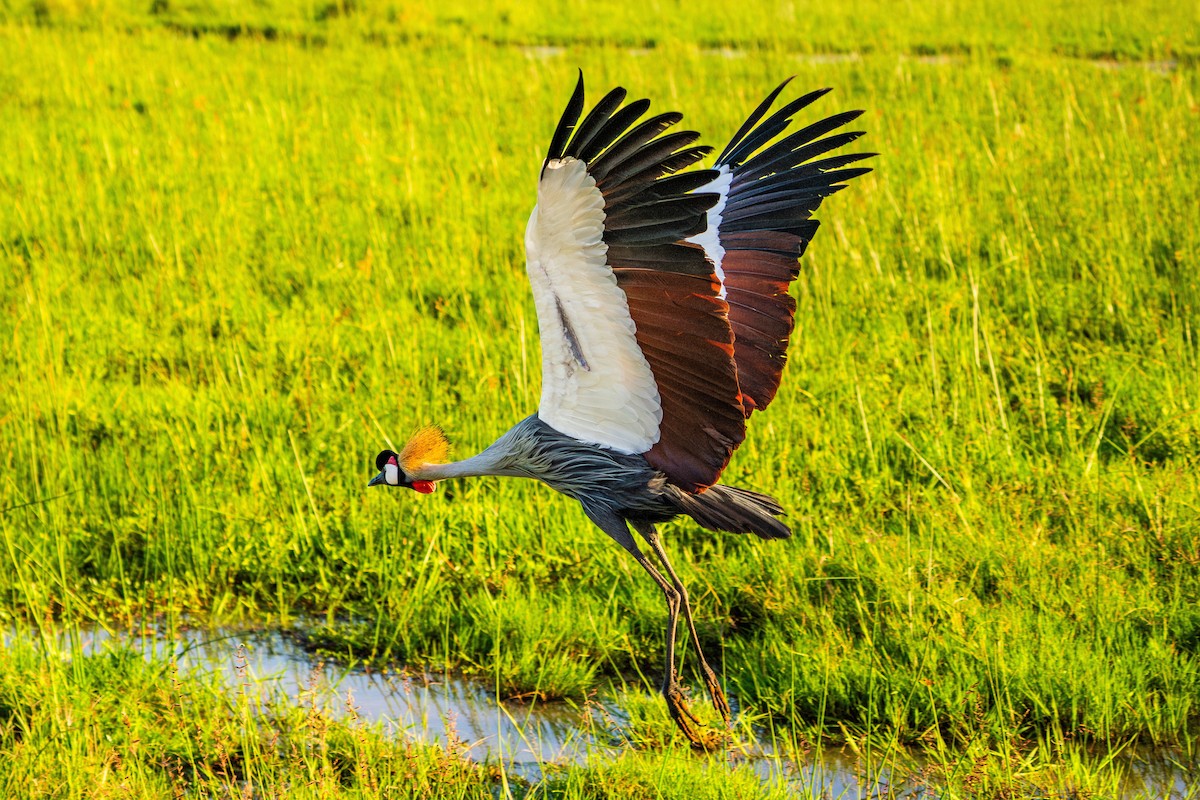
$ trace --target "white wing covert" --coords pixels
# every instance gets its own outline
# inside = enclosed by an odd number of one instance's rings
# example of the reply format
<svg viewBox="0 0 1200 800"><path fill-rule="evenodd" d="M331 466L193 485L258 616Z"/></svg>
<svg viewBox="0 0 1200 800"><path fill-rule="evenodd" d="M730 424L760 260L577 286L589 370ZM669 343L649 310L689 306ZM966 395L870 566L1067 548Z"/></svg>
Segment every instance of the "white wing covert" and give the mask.
<svg viewBox="0 0 1200 800"><path fill-rule="evenodd" d="M625 296L606 260L607 247L604 243L604 200L584 162L569 157L548 162L538 186L538 201L526 230L527 269L537 309L543 352L543 384L538 416L559 432L630 454L645 452L656 443L662 417L661 404L653 374L635 339L635 328Z"/></svg>

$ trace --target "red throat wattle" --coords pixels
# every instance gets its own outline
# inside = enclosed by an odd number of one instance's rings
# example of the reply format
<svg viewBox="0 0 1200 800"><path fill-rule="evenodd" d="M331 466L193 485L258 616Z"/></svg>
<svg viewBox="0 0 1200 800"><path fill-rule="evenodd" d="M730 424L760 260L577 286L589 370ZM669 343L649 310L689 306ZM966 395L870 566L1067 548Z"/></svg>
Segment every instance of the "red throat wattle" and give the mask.
<svg viewBox="0 0 1200 800"><path fill-rule="evenodd" d="M423 480L417 480L412 482L412 488L416 491L423 494L429 494L435 491L436 484L434 482Z"/></svg>

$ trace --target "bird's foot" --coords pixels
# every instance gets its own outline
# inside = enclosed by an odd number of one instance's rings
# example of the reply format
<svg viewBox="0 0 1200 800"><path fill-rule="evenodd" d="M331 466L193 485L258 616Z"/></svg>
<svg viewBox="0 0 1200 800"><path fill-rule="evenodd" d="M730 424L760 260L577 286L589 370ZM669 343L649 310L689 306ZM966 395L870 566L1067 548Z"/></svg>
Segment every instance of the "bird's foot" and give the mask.
<svg viewBox="0 0 1200 800"><path fill-rule="evenodd" d="M715 749L719 744L717 736L711 731L705 730L703 725L689 709L680 686L678 682L673 679L663 689L663 693L670 715L675 723L694 749L709 751Z"/></svg>
<svg viewBox="0 0 1200 800"><path fill-rule="evenodd" d="M706 686L714 706L720 715L726 728L731 725L731 711L725 694L713 671L705 664L702 670Z"/></svg>
<svg viewBox="0 0 1200 800"><path fill-rule="evenodd" d="M687 739L693 748L706 749L704 740L699 733L701 724L688 707L683 695L681 688L677 682L672 681L668 686L664 687L663 694L671 717L677 726Z"/></svg>

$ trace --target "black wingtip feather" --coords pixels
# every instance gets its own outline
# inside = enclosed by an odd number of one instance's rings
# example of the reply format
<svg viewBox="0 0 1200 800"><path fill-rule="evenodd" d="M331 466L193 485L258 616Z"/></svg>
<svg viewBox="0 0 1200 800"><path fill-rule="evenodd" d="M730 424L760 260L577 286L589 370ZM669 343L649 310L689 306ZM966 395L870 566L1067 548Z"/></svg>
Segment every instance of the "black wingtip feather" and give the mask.
<svg viewBox="0 0 1200 800"><path fill-rule="evenodd" d="M740 181L755 181L775 174L791 172L795 170L809 170L811 160L852 143L865 134L861 130L839 133L823 138L817 138L828 132L829 128L814 128L804 130L783 139L742 164L737 172Z"/></svg>
<svg viewBox="0 0 1200 800"><path fill-rule="evenodd" d="M606 204L611 205L620 204L628 208L651 204L660 200L692 192L712 182L720 174L715 170L695 170L661 178L648 185L631 181L627 186L609 193L606 197ZM712 203L716 203L718 198L714 194Z"/></svg>
<svg viewBox="0 0 1200 800"><path fill-rule="evenodd" d="M707 229L707 211L720 199L717 194L695 192L716 178L716 170L697 170L693 173L673 174L694 165L712 151L710 147L693 144L700 136L692 131L664 132L682 120L682 114L670 111L643 118L651 105L648 99L636 99L622 106L628 96L624 88L616 87L585 113L583 72L554 132L546 160L573 158L582 161L606 201L604 241L611 247L624 248L627 263L652 263L627 253L651 251L664 258L661 270L692 275L708 275L710 268L701 248L682 247L682 241Z"/></svg>
<svg viewBox="0 0 1200 800"><path fill-rule="evenodd" d="M663 131L682 120L682 115L678 112L666 112L652 117L631 128L599 156L589 162L589 172L599 185L609 173L619 167L645 145L656 139Z"/></svg>
<svg viewBox="0 0 1200 800"><path fill-rule="evenodd" d="M577 157L603 129L614 113L626 97L627 93L623 87L616 87L607 94L588 114L584 121L577 126L574 133L564 151L564 155Z"/></svg>
<svg viewBox="0 0 1200 800"><path fill-rule="evenodd" d="M760 146L765 143L766 139L755 143L755 146L744 151L740 147L737 154L738 160L730 164L745 171L759 174L766 174L767 170L762 169L762 165L774 163L792 152L803 150L804 146L861 116L862 111L849 111L837 113L804 127L773 143L764 149L754 152Z"/></svg>
<svg viewBox="0 0 1200 800"><path fill-rule="evenodd" d="M796 76L792 75L783 81L763 100L742 125L718 158L716 164L721 164L725 163L726 158L730 152L737 144L753 127L759 121L782 91Z"/></svg>
<svg viewBox="0 0 1200 800"><path fill-rule="evenodd" d="M577 84L557 126L549 147L547 157L543 164L542 172L544 173L545 164L554 159L561 158L572 133L578 121L584 105L584 82L582 70L580 68Z"/></svg>
<svg viewBox="0 0 1200 800"><path fill-rule="evenodd" d="M830 92L832 88L822 88L810 92L786 104L755 128L749 130L761 117L775 98L775 93L771 96L754 112L717 161L717 165L727 164L737 166L756 150L788 127L791 122L790 117Z"/></svg>
<svg viewBox="0 0 1200 800"><path fill-rule="evenodd" d="M634 151L619 163L606 168L602 175L599 170L593 173L598 185L610 182L618 183L652 169L663 163L674 154L699 139L699 133L692 131L680 131L674 133L658 137ZM660 172L653 177L659 177Z"/></svg>
<svg viewBox="0 0 1200 800"><path fill-rule="evenodd" d="M587 143L578 148L575 157L589 164L601 153L609 147L650 108L650 103L648 99L643 98L631 102L617 111L592 135Z"/></svg>

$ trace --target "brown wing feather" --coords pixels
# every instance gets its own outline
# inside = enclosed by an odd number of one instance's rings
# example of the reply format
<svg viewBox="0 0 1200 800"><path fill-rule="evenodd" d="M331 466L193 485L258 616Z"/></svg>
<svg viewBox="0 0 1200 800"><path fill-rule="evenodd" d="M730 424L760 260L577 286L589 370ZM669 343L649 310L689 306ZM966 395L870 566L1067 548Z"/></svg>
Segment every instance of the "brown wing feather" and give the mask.
<svg viewBox="0 0 1200 800"><path fill-rule="evenodd" d="M715 482L745 435L745 419L733 356L733 341L726 303L718 297L720 286L714 272L706 276L680 275L653 270L620 268L613 271L627 298L630 312L636 326L636 338L658 384L663 413L660 440L644 455L652 466L668 475L673 483L689 491L700 492Z"/></svg>
<svg viewBox="0 0 1200 800"><path fill-rule="evenodd" d="M774 398L780 382L794 320L795 301L788 293L789 283L796 277L798 264L794 257L770 253L731 250L727 252L724 260L725 280L730 321L735 334L734 353L746 414L764 407Z"/></svg>

